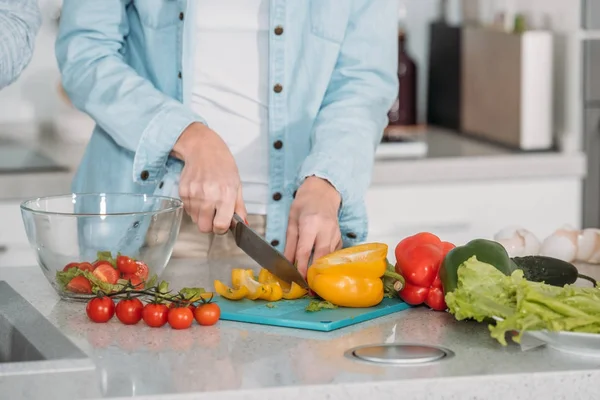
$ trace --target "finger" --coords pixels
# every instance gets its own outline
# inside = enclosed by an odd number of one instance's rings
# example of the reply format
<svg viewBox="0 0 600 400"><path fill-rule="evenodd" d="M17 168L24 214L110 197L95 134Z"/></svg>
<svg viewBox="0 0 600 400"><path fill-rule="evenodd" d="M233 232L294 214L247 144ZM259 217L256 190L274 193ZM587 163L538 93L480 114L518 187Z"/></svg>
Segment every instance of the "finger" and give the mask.
<svg viewBox="0 0 600 400"><path fill-rule="evenodd" d="M291 262L295 262L296 249L298 242L298 225L296 217L290 217L287 228L286 235L286 239L284 252L284 256Z"/></svg>
<svg viewBox="0 0 600 400"><path fill-rule="evenodd" d="M231 193L223 197L217 206L215 215L213 223L213 233L220 235L225 234L231 226L232 221L236 203L236 199L233 195L233 193Z"/></svg>
<svg viewBox="0 0 600 400"><path fill-rule="evenodd" d="M180 182L179 189L179 196L183 203L184 209L186 213L190 216L194 223L196 223L196 217L197 213L194 213L192 207L191 208L191 203L189 195L189 191L187 187L185 186L185 182Z"/></svg>
<svg viewBox="0 0 600 400"><path fill-rule="evenodd" d="M248 214L245 205L243 198L243 194L241 186L240 186L238 190L234 209L235 213L241 217L246 223ZM229 222L230 224L231 222L231 218Z"/></svg>
<svg viewBox="0 0 600 400"><path fill-rule="evenodd" d="M316 234L315 244L315 248L313 257L313 261L315 261L322 257L326 256L331 253L331 249L336 247L336 241L335 232L332 233L328 230L321 230Z"/></svg>
<svg viewBox="0 0 600 400"><path fill-rule="evenodd" d="M314 247L317 234L317 229L313 226L300 225L299 228L298 243L296 249L295 259L297 264L298 271L305 277L308 267L308 263L311 256L312 251Z"/></svg>
<svg viewBox="0 0 600 400"><path fill-rule="evenodd" d="M203 201L198 203L197 223L199 230L203 233L209 233L213 232L213 221L215 217L216 208L215 207L215 202Z"/></svg>
<svg viewBox="0 0 600 400"><path fill-rule="evenodd" d="M343 241L340 233L338 231L338 237L337 242L332 250L332 252L335 251L342 249L343 245Z"/></svg>

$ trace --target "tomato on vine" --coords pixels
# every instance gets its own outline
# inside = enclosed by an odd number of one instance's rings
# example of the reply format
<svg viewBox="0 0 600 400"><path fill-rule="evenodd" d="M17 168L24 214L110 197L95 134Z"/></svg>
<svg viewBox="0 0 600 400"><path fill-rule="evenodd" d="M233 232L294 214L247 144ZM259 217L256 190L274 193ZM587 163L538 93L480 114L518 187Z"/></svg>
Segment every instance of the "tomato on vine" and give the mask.
<svg viewBox="0 0 600 400"><path fill-rule="evenodd" d="M220 307L215 303L208 302L200 305L195 309L194 314L195 319L199 325L206 326L210 326L216 324L220 317Z"/></svg>
<svg viewBox="0 0 600 400"><path fill-rule="evenodd" d="M142 318L142 311L144 307L143 303L139 299L135 298L127 298L119 301L116 307L116 314L118 319L124 324L129 325L133 325L138 323Z"/></svg>
<svg viewBox="0 0 600 400"><path fill-rule="evenodd" d="M113 301L110 297L102 296L100 297L96 297L90 300L87 304L86 309L86 313L90 320L97 323L104 323L108 321L112 318L115 313L115 305Z"/></svg>
<svg viewBox="0 0 600 400"><path fill-rule="evenodd" d="M192 324L194 317L192 311L186 306L182 306L169 309L168 316L168 322L170 326L174 329L185 329L189 328Z"/></svg>
<svg viewBox="0 0 600 400"><path fill-rule="evenodd" d="M150 303L145 305L142 311L142 317L145 323L150 327L161 327L165 325L168 321L168 317L169 309L166 305L158 303Z"/></svg>

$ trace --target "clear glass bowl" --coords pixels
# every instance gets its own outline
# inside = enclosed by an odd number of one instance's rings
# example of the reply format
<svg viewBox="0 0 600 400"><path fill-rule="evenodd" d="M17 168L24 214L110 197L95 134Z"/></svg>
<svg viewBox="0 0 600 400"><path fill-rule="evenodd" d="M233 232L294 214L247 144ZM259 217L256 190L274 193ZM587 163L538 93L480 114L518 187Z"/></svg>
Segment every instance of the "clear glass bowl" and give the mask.
<svg viewBox="0 0 600 400"><path fill-rule="evenodd" d="M147 283L153 276L160 277L170 259L182 219L183 205L181 199L141 194L71 194L59 196L44 197L26 201L21 204L21 212L29 242L36 252L39 265L48 280L62 298L72 300L88 300L99 290L115 292L125 282L130 281L138 285L141 280ZM116 262L118 255L127 256L135 259L137 279L119 270ZM98 266L102 260L108 261L118 273L118 282L114 284L114 273ZM92 294L86 282L79 278L77 284L68 285L75 276L83 276L92 287ZM76 270L71 270L75 264Z"/></svg>

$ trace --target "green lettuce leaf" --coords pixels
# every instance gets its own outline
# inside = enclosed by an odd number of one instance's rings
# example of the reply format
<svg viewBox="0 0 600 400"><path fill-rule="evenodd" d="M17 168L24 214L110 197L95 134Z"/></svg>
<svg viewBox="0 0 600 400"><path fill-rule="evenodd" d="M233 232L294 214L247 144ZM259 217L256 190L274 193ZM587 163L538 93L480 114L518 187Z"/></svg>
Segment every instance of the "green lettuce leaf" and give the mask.
<svg viewBox="0 0 600 400"><path fill-rule="evenodd" d="M491 265L480 262L473 256L459 267L457 289L444 297L450 311L458 320L469 319L480 321L496 317L501 319L496 324L489 326L491 336L503 345L507 345L506 334L514 331L518 333L511 338L516 342L520 342L523 332L541 330L595 333L600 334L600 288L583 288L570 285L561 288L536 282L530 282L524 279L522 271L518 270L508 277L499 272Z"/></svg>
<svg viewBox="0 0 600 400"><path fill-rule="evenodd" d="M338 308L338 306L331 303L332 302L321 300L315 299L310 302L307 306L305 310L308 312L316 312L327 309L334 309Z"/></svg>
<svg viewBox="0 0 600 400"><path fill-rule="evenodd" d="M494 316L504 318L513 314L516 308L516 291L515 280L522 279L522 271L517 271L521 274L513 277L506 276L492 265L478 261L474 255L458 268L458 280L457 289L444 297L450 312L457 320L474 319L480 322Z"/></svg>
<svg viewBox="0 0 600 400"><path fill-rule="evenodd" d="M122 290L127 282L125 281L118 283L114 285L104 282L88 271L84 271L77 268L72 268L66 271L57 271L56 276L56 280L63 290L64 290L69 282L76 276L83 276L89 280L92 285L92 292L97 293L101 291L105 293L110 293Z"/></svg>

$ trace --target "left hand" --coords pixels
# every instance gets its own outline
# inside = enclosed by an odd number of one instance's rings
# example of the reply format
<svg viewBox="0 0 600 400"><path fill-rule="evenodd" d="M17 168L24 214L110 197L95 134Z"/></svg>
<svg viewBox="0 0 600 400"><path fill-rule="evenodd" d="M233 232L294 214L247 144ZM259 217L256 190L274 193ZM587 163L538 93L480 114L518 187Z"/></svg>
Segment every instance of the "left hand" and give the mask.
<svg viewBox="0 0 600 400"><path fill-rule="evenodd" d="M306 276L309 260L314 249L313 259L316 260L342 247L342 242L338 216L341 200L340 193L327 181L312 175L305 180L298 190L291 207L286 236L286 243L284 254L290 261L297 263L297 268L302 275Z"/></svg>

